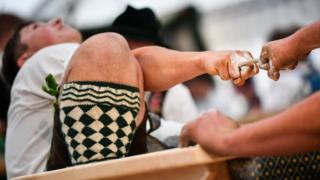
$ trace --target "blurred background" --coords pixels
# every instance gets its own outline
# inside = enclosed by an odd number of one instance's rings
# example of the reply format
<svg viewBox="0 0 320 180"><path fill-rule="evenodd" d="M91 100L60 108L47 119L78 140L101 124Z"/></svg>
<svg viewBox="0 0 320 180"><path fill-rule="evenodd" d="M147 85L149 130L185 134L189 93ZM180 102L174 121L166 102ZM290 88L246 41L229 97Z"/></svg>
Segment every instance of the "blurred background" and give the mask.
<svg viewBox="0 0 320 180"><path fill-rule="evenodd" d="M126 0L35 0L0 0L0 13L14 14L24 19L45 21L55 17L62 17L66 23L78 28L86 38L93 34L106 31L115 18L126 9L128 4L136 8L150 7L162 22L162 33L166 43L173 49L198 51L203 50L221 50L238 49L251 51L254 57L258 58L262 45L272 39L280 38L293 32L298 28L320 19L320 0L222 0L218 1L206 0ZM194 81L186 83L194 98L200 112L210 108L216 108L237 120L248 116L248 114L277 112L300 100L318 89L318 78L320 70L320 54L317 50L312 52L308 60L295 71L282 73L280 81L274 82L266 77L266 73L262 72L241 88L234 87L230 82L222 82L219 78L201 77Z"/></svg>
<svg viewBox="0 0 320 180"><path fill-rule="evenodd" d="M286 27L292 25L304 25L319 19L320 11L319 13L320 0L253 0L225 0L221 1L201 0L178 0L180 1L164 0L159 1L153 0L124 0L120 1L116 0L56 0L52 1L42 0L0 0L0 12L14 13L24 18L40 20L47 20L58 16L63 18L68 23L80 29L86 29L102 27L112 23L115 17L125 10L126 6L129 4L136 8L149 7L154 10L157 15L162 21L164 26L168 25L175 18L180 15L183 10L193 7L195 11L188 16L199 16L194 18L186 18L187 23L198 23L199 29L205 44L208 49L248 49L252 51L254 55L258 56L261 44L265 41L272 30L281 27ZM182 48L189 49L195 48L193 44L186 43ZM181 36L185 36L186 30L180 30Z"/></svg>
<svg viewBox="0 0 320 180"><path fill-rule="evenodd" d="M161 44L176 50L189 51L222 50L249 50L255 58L259 58L260 51L264 43L289 36L301 27L320 20L320 0L0 0L0 58L2 58L3 50L7 40L13 31L13 27L23 20L47 21L56 17L61 17L65 23L78 28L85 39L97 33L110 31L110 28L116 17L125 11L128 5L138 9L147 7L152 9L161 22L160 37ZM161 122L162 131L155 131L159 134L151 134L162 141L169 147L176 147L178 135L183 124L195 117L200 113L209 109L214 108L237 121L251 122L281 111L300 101L320 89L320 49L316 49L293 71L282 71L280 80L275 82L268 78L266 72L261 70L259 74L247 81L243 87L236 87L229 81L223 81L218 77L213 77L207 74L195 78L183 83L187 87L172 88L164 92L152 92L148 101L149 110L158 113L163 119L172 120L176 123L165 121ZM0 81L0 161L0 179L5 179L4 150L7 112L10 100L10 88L4 83ZM131 23L130 14L126 20L117 23L128 23L129 29L132 24L152 29L157 36L158 26L152 17L139 17L142 23ZM142 29L141 34L148 32L148 29ZM140 31L142 27L136 27Z"/></svg>

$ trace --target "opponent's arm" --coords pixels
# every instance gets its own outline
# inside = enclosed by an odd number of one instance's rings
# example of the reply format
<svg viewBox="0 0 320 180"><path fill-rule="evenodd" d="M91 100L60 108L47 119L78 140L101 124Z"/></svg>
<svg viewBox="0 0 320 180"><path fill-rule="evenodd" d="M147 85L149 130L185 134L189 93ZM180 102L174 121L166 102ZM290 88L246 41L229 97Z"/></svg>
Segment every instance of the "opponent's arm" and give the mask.
<svg viewBox="0 0 320 180"><path fill-rule="evenodd" d="M279 114L263 120L254 123L238 126L229 119L216 112L209 112L199 118L198 120L186 125L182 131L180 141L182 145L186 145L188 141L195 141L211 152L225 155L248 156L282 155L312 151L320 148L320 121L319 117L320 101L320 93L316 93L308 98L287 110Z"/></svg>

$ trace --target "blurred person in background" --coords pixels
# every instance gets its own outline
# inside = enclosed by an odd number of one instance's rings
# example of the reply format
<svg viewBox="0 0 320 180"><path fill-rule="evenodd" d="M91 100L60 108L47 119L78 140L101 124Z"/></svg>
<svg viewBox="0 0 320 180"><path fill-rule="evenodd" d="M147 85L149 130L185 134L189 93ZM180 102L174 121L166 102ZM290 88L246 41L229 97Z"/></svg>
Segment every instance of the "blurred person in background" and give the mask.
<svg viewBox="0 0 320 180"><path fill-rule="evenodd" d="M234 87L236 91L239 95L243 95L246 101L246 112L244 116L242 118L246 119L251 118L256 118L262 115L263 113L260 100L255 91L254 80L255 79L251 78L242 86L234 86Z"/></svg>
<svg viewBox="0 0 320 180"><path fill-rule="evenodd" d="M193 98L197 105L199 113L205 111L210 108L212 108L212 104L210 104L210 95L211 91L214 91L215 87L215 83L213 77L208 74L204 74L183 83L189 88L189 89Z"/></svg>
<svg viewBox="0 0 320 180"><path fill-rule="evenodd" d="M231 117L237 121L241 119L246 114L247 108L247 104L245 98L242 94L237 94L233 87L232 83L226 82L222 82L222 81L207 74L196 77L184 83L189 88L192 95L197 105L198 111L201 113L213 108L218 110L229 117ZM242 85L246 87L246 84Z"/></svg>

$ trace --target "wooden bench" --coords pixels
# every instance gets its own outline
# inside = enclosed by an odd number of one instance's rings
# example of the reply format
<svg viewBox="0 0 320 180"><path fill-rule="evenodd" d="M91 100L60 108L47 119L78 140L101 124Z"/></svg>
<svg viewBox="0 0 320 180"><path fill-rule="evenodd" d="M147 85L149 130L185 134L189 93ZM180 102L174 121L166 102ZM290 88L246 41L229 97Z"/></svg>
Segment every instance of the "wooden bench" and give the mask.
<svg viewBox="0 0 320 180"><path fill-rule="evenodd" d="M230 157L222 157L213 155L206 153L199 145L194 147L180 148L135 156L114 160L93 163L47 172L46 172L13 178L16 180L27 180L31 179L40 180L51 180L74 179L109 179L122 180L126 179L135 180L141 180L146 179L150 180L171 179L177 180L212 179L217 179L221 180L225 179L229 179L229 176L226 164L226 160L230 159Z"/></svg>

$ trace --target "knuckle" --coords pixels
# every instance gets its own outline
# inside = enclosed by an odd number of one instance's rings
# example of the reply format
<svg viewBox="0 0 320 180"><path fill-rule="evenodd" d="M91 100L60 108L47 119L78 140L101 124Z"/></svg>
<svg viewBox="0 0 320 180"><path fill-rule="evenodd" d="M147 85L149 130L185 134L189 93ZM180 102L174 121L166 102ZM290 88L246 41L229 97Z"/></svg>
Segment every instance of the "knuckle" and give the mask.
<svg viewBox="0 0 320 180"><path fill-rule="evenodd" d="M228 72L223 72L220 74L220 78L223 80L229 80L230 78L228 74L226 73Z"/></svg>
<svg viewBox="0 0 320 180"><path fill-rule="evenodd" d="M240 80L234 84L237 86L242 86L245 82L245 80Z"/></svg>
<svg viewBox="0 0 320 180"><path fill-rule="evenodd" d="M229 78L225 76L220 76L221 78L221 80L228 80Z"/></svg>

